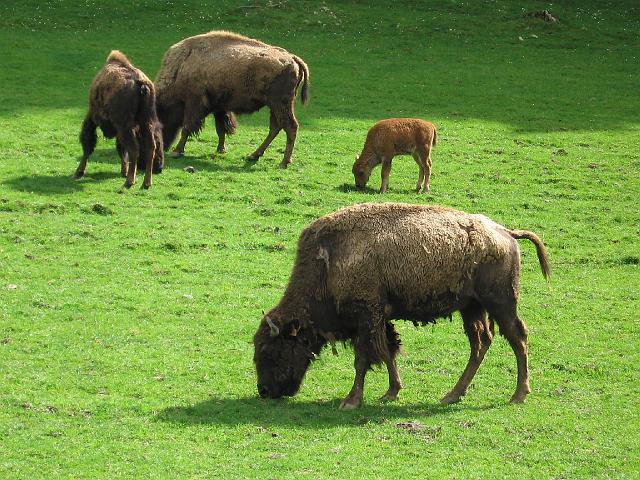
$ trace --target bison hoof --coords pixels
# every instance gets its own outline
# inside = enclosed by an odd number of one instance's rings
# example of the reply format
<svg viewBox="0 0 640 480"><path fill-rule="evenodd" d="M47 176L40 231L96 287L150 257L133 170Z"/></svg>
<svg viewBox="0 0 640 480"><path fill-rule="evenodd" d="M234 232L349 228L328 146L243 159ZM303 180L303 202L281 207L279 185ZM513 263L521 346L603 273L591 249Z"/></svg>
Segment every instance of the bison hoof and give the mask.
<svg viewBox="0 0 640 480"><path fill-rule="evenodd" d="M339 407L340 410L347 411L354 410L358 408L360 406L360 402L352 400L348 400L346 399L341 402L341 403Z"/></svg>
<svg viewBox="0 0 640 480"><path fill-rule="evenodd" d="M287 168L291 162L282 161L279 165L280 168L283 169L287 169Z"/></svg>
<svg viewBox="0 0 640 480"><path fill-rule="evenodd" d="M124 184L124 188L130 189L133 185L133 182L126 181Z"/></svg>
<svg viewBox="0 0 640 480"><path fill-rule="evenodd" d="M171 157L174 158L178 158L182 156L183 156L184 153L179 151L172 151L170 154Z"/></svg>
<svg viewBox="0 0 640 480"><path fill-rule="evenodd" d="M254 153L246 157L246 160L250 162L257 162L260 157L261 156Z"/></svg>
<svg viewBox="0 0 640 480"><path fill-rule="evenodd" d="M462 395L456 394L452 392L450 392L441 399L441 403L446 405L458 403L461 399Z"/></svg>
<svg viewBox="0 0 640 480"><path fill-rule="evenodd" d="M225 154L227 151L225 147L218 147L216 151L216 153L221 154Z"/></svg>
<svg viewBox="0 0 640 480"><path fill-rule="evenodd" d="M74 174L74 178L78 179L84 176L85 175L85 171L81 171L77 170Z"/></svg>
<svg viewBox="0 0 640 480"><path fill-rule="evenodd" d="M151 186L150 182L149 184L143 183L142 188L143 189L149 189Z"/></svg>
<svg viewBox="0 0 640 480"><path fill-rule="evenodd" d="M383 402L388 402L397 400L398 396L398 393L392 393L388 392L380 398L380 401Z"/></svg>
<svg viewBox="0 0 640 480"><path fill-rule="evenodd" d="M515 404L519 404L524 403L526 398L526 394L520 394L522 395L514 394L510 400L510 402L508 403Z"/></svg>

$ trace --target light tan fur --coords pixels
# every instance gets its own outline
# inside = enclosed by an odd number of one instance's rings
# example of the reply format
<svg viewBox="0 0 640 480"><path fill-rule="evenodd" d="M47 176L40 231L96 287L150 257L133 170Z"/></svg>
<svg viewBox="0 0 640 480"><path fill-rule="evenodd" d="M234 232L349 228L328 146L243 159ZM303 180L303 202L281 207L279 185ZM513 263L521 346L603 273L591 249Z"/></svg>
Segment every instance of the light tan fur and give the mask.
<svg viewBox="0 0 640 480"><path fill-rule="evenodd" d="M270 132L265 141L249 158L254 161L259 158L280 130L284 129L287 135L287 145L281 166L286 167L290 162L298 125L293 109L297 89L302 83L302 102L308 103L309 70L303 60L282 48L270 45L235 33L224 31L213 31L208 33L187 38L173 45L166 53L156 80L159 107L166 112L175 112L176 106L184 112L179 119L161 119L173 133L174 125L178 121L183 127L182 138L176 149L176 154L182 154L186 137L201 128L203 118L209 113L220 111L240 113L251 113L266 105L271 109ZM170 133L164 140L167 148L173 139Z"/></svg>
<svg viewBox="0 0 640 480"><path fill-rule="evenodd" d="M424 194L430 190L430 180L432 163L430 153L437 140L436 127L431 123L420 119L410 118L392 118L379 121L369 130L361 154L357 157L352 169L357 187L364 188L374 167L382 163L380 194L388 189L388 179L391 168L391 163L394 156L404 154L411 154L419 167L419 179L415 189L418 193L422 187Z"/></svg>
<svg viewBox="0 0 640 480"><path fill-rule="evenodd" d="M452 390L442 399L443 403L457 402L466 392L492 340L494 320L515 352L518 371L517 388L510 401L522 403L529 392L527 328L517 313L519 290L520 250L516 239L525 238L534 243L543 274L547 279L550 274L549 261L543 244L533 232L509 229L483 216L437 206L426 206L397 203L367 203L344 208L316 220L303 231L300 237L296 261L286 290L278 305L267 314L282 333L296 327L296 338L306 338L316 354L331 339L351 339L356 355L356 377L351 391L340 405L343 409L356 408L362 400L365 373L371 364L385 362L389 373L389 389L383 398L394 400L401 386L394 358L400 345L390 321L394 319L412 320L417 323L429 323L460 310L472 352L467 366ZM258 353L265 342L266 328L262 327L255 336ZM279 352L284 366L294 360ZM263 394L275 390L263 381Z"/></svg>

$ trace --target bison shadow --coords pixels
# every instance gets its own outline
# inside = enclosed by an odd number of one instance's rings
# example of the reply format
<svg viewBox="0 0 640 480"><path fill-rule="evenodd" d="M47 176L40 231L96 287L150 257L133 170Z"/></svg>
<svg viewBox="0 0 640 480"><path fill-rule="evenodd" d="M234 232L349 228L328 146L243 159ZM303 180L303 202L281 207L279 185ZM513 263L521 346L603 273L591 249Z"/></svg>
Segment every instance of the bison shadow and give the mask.
<svg viewBox="0 0 640 480"><path fill-rule="evenodd" d="M258 162L249 160L245 157L227 157L227 159L223 159L223 156L218 154L213 158L209 155L196 156L186 155L176 158L172 158L167 151L165 155L165 169L169 169L173 168L183 170L187 167L193 167L195 171L222 172L232 172L236 173L247 172L253 170Z"/></svg>
<svg viewBox="0 0 640 480"><path fill-rule="evenodd" d="M74 179L71 174L49 175L25 175L4 180L3 184L17 191L34 193L42 195L61 194L70 194L84 190L84 180L95 181L102 181L120 177L120 172L102 172L96 172L85 175L82 180Z"/></svg>
<svg viewBox="0 0 640 480"><path fill-rule="evenodd" d="M257 425L274 427L319 428L330 428L347 425L365 425L369 423L382 423L413 419L417 417L449 415L459 411L483 411L501 408L508 408L508 404L474 405L465 405L464 402L454 405L443 405L439 403L408 405L404 404L371 402L353 411L341 411L337 409L341 399L317 401L300 401L292 399L270 400L256 397L212 398L190 406L169 407L157 414L156 420L185 425L213 424L218 425Z"/></svg>
<svg viewBox="0 0 640 480"><path fill-rule="evenodd" d="M361 188L356 187L353 183L344 183L333 188L339 192L346 193L358 193L365 194L374 195L379 193L377 189L372 188L368 186Z"/></svg>

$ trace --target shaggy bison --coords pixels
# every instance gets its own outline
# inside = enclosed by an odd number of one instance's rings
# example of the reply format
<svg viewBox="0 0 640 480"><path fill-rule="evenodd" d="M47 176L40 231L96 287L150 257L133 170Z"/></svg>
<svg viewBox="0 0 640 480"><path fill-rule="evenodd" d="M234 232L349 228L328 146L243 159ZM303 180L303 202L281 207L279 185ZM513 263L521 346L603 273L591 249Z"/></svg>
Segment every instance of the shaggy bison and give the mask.
<svg viewBox="0 0 640 480"><path fill-rule="evenodd" d="M154 85L141 70L134 67L123 53L115 50L109 54L105 66L97 73L90 88L89 109L81 128L80 139L83 149L83 156L75 173L76 178L84 177L88 158L94 150L97 142L96 129L100 127L106 138L116 137L116 147L121 159L121 174L126 178L125 187L129 188L135 183L137 166L145 169L143 188L149 188L152 183L152 171L159 174L164 164L164 155L162 139L162 129L156 114Z"/></svg>
<svg viewBox="0 0 640 480"><path fill-rule="evenodd" d="M355 351L355 379L352 389L340 405L343 410L357 408L362 400L365 375L372 364L385 363L389 374L389 387L382 400L395 400L402 384L394 361L401 341L390 320L403 319L425 324L460 311L471 349L469 361L457 384L443 399L443 403L457 402L465 393L492 341L495 321L515 352L518 371L517 386L510 402L523 402L529 391L527 329L516 310L519 287L520 251L515 239L526 238L534 243L544 277L551 275L545 247L534 233L522 230L510 230L481 215L469 214L443 207L388 203L355 205L320 218L305 229L300 236L295 264L284 295L278 304L264 316L254 337L257 386L260 396L274 398L293 395L298 391L308 366L327 343L350 341Z"/></svg>
<svg viewBox="0 0 640 480"><path fill-rule="evenodd" d="M181 138L174 151L175 155L182 155L187 137L200 131L205 117L210 113L214 115L219 142L217 152L225 152L225 134L235 131L236 123L234 113L252 113L267 105L271 111L269 133L264 141L249 158L256 161L283 128L287 134L287 143L281 167L286 168L291 161L298 125L294 112L294 103L298 87L302 83L302 102L308 103L309 71L303 60L281 48L272 46L231 32L215 31L185 39L174 45L166 53L156 80L159 116L164 128L164 144L168 148L176 137L178 130L182 126Z"/></svg>

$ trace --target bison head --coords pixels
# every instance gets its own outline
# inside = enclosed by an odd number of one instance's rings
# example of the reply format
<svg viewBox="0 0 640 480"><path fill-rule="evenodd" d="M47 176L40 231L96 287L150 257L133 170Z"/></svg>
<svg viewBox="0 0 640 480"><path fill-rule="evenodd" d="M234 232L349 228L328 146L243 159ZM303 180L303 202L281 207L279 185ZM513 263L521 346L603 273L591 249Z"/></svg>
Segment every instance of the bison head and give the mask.
<svg viewBox="0 0 640 480"><path fill-rule="evenodd" d="M372 169L365 163L360 161L360 157L356 156L355 162L353 166L352 170L355 180L355 184L358 189L363 189L366 185L368 181Z"/></svg>
<svg viewBox="0 0 640 480"><path fill-rule="evenodd" d="M254 337L254 343L255 349L254 358L257 374L257 386L259 395L264 398L276 398L295 395L299 389L305 374L314 355L305 335L292 324L283 325L265 315Z"/></svg>

